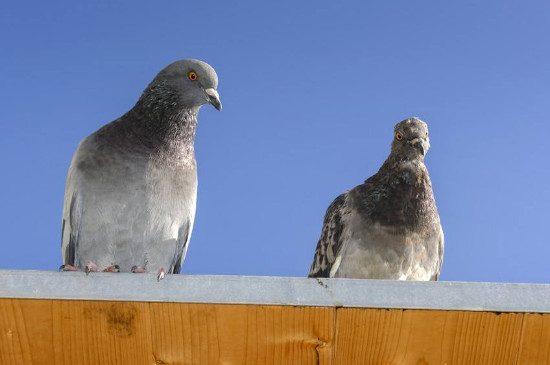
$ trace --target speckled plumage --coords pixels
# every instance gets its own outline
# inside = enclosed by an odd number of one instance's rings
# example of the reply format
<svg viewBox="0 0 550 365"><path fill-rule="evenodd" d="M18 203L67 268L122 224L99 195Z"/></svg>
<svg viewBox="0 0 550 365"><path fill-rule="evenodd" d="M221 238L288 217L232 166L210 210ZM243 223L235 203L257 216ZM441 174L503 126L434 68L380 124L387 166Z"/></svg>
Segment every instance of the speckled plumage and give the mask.
<svg viewBox="0 0 550 365"><path fill-rule="evenodd" d="M337 197L327 210L321 234L309 273L309 277L333 277L414 280L438 280L443 258L444 238L428 172L424 162L424 156L430 146L427 125L418 118L410 118L395 125L395 135L390 155L377 173L360 185Z"/></svg>
<svg viewBox="0 0 550 365"><path fill-rule="evenodd" d="M216 90L218 82L216 72L207 64L199 60L185 59L173 63L161 71L147 87L134 107L121 117L103 127L82 141L74 155L67 178L63 216L62 239L62 256L64 264L84 269L88 261L94 262L101 269L117 264L122 272L130 272L133 265L155 271L164 267L167 273L179 273L185 255L194 223L197 187L197 173L194 152L194 143L198 112L201 105L210 103L220 110L221 106ZM197 79L192 81L189 75L191 71L196 72Z"/></svg>

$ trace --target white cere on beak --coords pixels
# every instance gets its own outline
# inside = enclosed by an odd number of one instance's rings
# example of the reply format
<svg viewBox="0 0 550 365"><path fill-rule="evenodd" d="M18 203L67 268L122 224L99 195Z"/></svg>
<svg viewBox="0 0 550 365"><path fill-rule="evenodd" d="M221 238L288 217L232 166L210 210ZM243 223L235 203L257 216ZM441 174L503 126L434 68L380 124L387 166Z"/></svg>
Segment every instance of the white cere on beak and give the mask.
<svg viewBox="0 0 550 365"><path fill-rule="evenodd" d="M217 91L213 88L207 88L209 89L205 89L206 95L207 93L210 97L215 98L219 100L219 95Z"/></svg>
<svg viewBox="0 0 550 365"><path fill-rule="evenodd" d="M212 88L209 88L204 90L206 94L207 94L209 98L209 102L217 109L220 111L221 111L222 106L219 97L219 95L216 89Z"/></svg>

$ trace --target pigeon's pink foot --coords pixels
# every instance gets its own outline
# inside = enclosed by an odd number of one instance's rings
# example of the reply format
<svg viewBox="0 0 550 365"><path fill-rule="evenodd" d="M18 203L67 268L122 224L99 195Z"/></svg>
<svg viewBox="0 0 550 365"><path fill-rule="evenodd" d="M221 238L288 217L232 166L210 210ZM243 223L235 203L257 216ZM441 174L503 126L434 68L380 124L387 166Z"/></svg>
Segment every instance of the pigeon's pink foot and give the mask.
<svg viewBox="0 0 550 365"><path fill-rule="evenodd" d="M93 261L88 261L88 262L85 268L86 275L87 275L91 272L97 272L98 270L98 269L97 265L92 262Z"/></svg>
<svg viewBox="0 0 550 365"><path fill-rule="evenodd" d="M106 272L120 273L120 269L119 265L112 265L101 271Z"/></svg>
<svg viewBox="0 0 550 365"><path fill-rule="evenodd" d="M147 271L143 268L139 266L136 265L131 268L131 272L134 273L146 273Z"/></svg>
<svg viewBox="0 0 550 365"><path fill-rule="evenodd" d="M158 271L157 281L159 281L163 279L165 277L166 273L165 269L162 266Z"/></svg>
<svg viewBox="0 0 550 365"><path fill-rule="evenodd" d="M66 265L61 265L61 268L60 266L59 271L83 271L79 268L69 264L64 264Z"/></svg>

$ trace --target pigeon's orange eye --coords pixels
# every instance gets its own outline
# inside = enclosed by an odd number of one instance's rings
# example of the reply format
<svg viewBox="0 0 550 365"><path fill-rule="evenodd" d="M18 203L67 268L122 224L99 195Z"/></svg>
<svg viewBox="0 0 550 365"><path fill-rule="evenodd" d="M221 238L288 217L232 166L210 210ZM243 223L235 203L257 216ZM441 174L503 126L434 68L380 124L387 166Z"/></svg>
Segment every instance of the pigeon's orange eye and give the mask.
<svg viewBox="0 0 550 365"><path fill-rule="evenodd" d="M198 76L196 72L194 71L190 71L188 74L188 78L192 81L193 81L197 80Z"/></svg>
<svg viewBox="0 0 550 365"><path fill-rule="evenodd" d="M425 135L425 137L428 137L428 132L426 132Z"/></svg>
<svg viewBox="0 0 550 365"><path fill-rule="evenodd" d="M395 132L395 138L399 141L403 140L403 137L401 133L397 132Z"/></svg>

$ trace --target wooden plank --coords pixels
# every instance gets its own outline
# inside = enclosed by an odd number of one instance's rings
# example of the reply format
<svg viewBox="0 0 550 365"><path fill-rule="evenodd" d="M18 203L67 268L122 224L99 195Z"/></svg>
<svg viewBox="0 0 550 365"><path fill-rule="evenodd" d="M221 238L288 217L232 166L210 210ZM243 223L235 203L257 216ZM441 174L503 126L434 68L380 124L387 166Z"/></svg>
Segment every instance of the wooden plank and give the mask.
<svg viewBox="0 0 550 365"><path fill-rule="evenodd" d="M384 364L421 365L434 364L494 365L515 364L520 338L523 314L482 312L368 309L340 308L337 312L335 356L335 364Z"/></svg>
<svg viewBox="0 0 550 365"><path fill-rule="evenodd" d="M32 364L31 349L30 350L29 338L21 312L21 308L16 300L5 300L0 300L0 364Z"/></svg>
<svg viewBox="0 0 550 365"><path fill-rule="evenodd" d="M99 364L153 364L148 303L138 303L87 301L4 299L0 301L0 328L1 338L0 364Z"/></svg>
<svg viewBox="0 0 550 365"><path fill-rule="evenodd" d="M423 365L432 364L461 365L490 364L550 365L550 315L459 311L346 308L257 305L87 301L20 299L0 299L0 364L138 364L378 364Z"/></svg>
<svg viewBox="0 0 550 365"><path fill-rule="evenodd" d="M171 303L151 303L151 314L153 337L153 345L155 357L159 363L176 364L330 364L332 356L335 308L250 305L181 304Z"/></svg>
<svg viewBox="0 0 550 365"><path fill-rule="evenodd" d="M0 303L0 364L112 364L208 364L212 363L243 364L330 364L332 357L335 312L335 308L312 307L234 305L85 301L2 299Z"/></svg>
<svg viewBox="0 0 550 365"><path fill-rule="evenodd" d="M518 359L518 365L550 365L550 315L546 314L525 314L522 339Z"/></svg>

